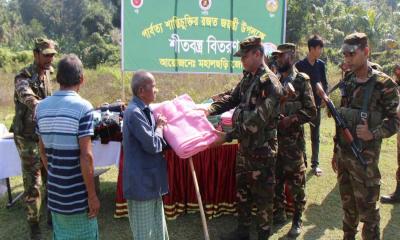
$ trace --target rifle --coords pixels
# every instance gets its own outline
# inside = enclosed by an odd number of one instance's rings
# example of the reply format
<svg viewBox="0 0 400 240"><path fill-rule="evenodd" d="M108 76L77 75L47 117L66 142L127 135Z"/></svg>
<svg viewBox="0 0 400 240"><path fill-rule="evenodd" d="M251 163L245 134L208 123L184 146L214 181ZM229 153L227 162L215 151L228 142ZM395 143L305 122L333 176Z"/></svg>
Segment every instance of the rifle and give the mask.
<svg viewBox="0 0 400 240"><path fill-rule="evenodd" d="M340 114L336 109L333 103L324 91L321 84L317 82L316 87L316 92L326 104L338 127L342 129L342 132L345 139L348 144L350 144L351 149L354 155L359 162L366 168L367 164L361 154L362 152L358 147L348 127L347 126L345 121Z"/></svg>

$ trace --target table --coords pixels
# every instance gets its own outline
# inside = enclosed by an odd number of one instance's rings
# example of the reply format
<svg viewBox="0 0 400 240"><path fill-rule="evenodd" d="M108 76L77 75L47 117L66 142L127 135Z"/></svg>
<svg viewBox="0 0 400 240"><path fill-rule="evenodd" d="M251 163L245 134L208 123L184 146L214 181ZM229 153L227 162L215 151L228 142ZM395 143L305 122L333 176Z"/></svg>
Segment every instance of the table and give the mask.
<svg viewBox="0 0 400 240"><path fill-rule="evenodd" d="M236 153L238 149L238 144L226 144L224 145L208 149L193 156L193 162L197 177L206 215L210 219L225 214L231 214L236 212L235 205L236 196L235 189L235 165ZM180 158L171 150L167 150L164 155L167 162L169 189L169 193L163 197L164 208L167 219L174 219L182 213L198 211L198 205L192 177L190 171L188 161ZM121 160L119 166L119 173L117 185L116 200L116 209L113 217L119 218L127 216L127 205L122 193L122 178L123 158L121 155Z"/></svg>
<svg viewBox="0 0 400 240"><path fill-rule="evenodd" d="M0 179L6 179L8 194L9 201L8 202L7 207L11 207L18 199L22 193L13 199L12 197L10 184L9 177L18 176L22 174L21 169L21 161L16 147L13 139L4 139L0 138ZM100 141L93 141L92 146L93 146L94 164L95 167L103 167L113 165L118 165L121 153L121 142L110 142L107 144L101 144Z"/></svg>
<svg viewBox="0 0 400 240"><path fill-rule="evenodd" d="M225 144L220 146L208 149L193 156L193 162L197 177L205 211L206 217L210 219L226 214L236 214L236 184L235 171L236 155L238 148L238 144ZM180 215L184 213L190 213L199 211L195 190L187 159L180 159L170 148L164 154L167 164L169 187L169 193L163 197L165 215L168 220L176 219ZM116 205L114 215L115 218L128 217L128 212L126 200L123 196L122 183L123 155L121 151L116 194ZM286 210L288 214L294 213L293 200L289 192L286 192ZM256 214L256 208L254 207L252 213Z"/></svg>

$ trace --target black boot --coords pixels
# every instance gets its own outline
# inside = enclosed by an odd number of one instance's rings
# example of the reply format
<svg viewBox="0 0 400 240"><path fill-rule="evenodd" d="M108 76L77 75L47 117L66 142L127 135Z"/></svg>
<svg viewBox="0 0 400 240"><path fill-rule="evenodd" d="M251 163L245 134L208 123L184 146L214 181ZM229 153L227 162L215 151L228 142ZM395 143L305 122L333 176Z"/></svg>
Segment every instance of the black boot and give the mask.
<svg viewBox="0 0 400 240"><path fill-rule="evenodd" d="M396 203L400 203L400 183L398 180L397 183L396 187L395 192L389 195L382 195L380 199L381 203L386 203L391 204Z"/></svg>
<svg viewBox="0 0 400 240"><path fill-rule="evenodd" d="M298 237L301 234L303 226L301 218L301 215L295 213L293 219L291 228L288 234L289 237L294 238Z"/></svg>
<svg viewBox="0 0 400 240"><path fill-rule="evenodd" d="M40 240L44 239L42 237L40 228L38 223L32 223L28 226L30 226L30 239L33 240Z"/></svg>
<svg viewBox="0 0 400 240"><path fill-rule="evenodd" d="M266 230L260 229L258 231L258 240L268 240L271 234L271 229Z"/></svg>
<svg viewBox="0 0 400 240"><path fill-rule="evenodd" d="M220 236L220 240L249 240L250 238L249 229L251 228L248 226L239 225L234 231L229 233L222 236Z"/></svg>
<svg viewBox="0 0 400 240"><path fill-rule="evenodd" d="M279 209L275 211L273 217L273 224L276 225L281 225L286 223L287 222L287 218L285 210L283 209L281 210Z"/></svg>

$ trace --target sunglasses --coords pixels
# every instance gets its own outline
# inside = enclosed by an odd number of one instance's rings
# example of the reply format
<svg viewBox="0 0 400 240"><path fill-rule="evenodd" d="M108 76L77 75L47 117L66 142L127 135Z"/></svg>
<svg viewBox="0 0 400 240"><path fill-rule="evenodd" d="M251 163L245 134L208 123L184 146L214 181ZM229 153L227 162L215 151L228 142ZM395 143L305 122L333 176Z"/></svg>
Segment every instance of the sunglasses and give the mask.
<svg viewBox="0 0 400 240"><path fill-rule="evenodd" d="M44 57L49 58L53 57L56 55L53 53L49 54L42 54Z"/></svg>

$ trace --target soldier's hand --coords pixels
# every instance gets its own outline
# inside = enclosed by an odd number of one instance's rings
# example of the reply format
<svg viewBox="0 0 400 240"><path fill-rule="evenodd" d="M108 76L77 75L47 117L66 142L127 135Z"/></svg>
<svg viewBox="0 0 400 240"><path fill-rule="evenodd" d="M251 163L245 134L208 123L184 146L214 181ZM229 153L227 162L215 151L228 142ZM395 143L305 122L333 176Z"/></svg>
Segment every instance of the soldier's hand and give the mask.
<svg viewBox="0 0 400 240"><path fill-rule="evenodd" d="M281 129L284 129L288 128L294 123L298 121L298 119L296 115L291 115L293 116L287 116L280 120L278 127Z"/></svg>
<svg viewBox="0 0 400 240"><path fill-rule="evenodd" d="M89 211L88 216L89 218L93 218L97 216L99 212L100 207L100 203L97 197L97 195L95 195L88 198L88 200Z"/></svg>
<svg viewBox="0 0 400 240"><path fill-rule="evenodd" d="M204 112L205 116L208 117L209 115L209 110L205 108L196 108L192 110L195 110Z"/></svg>
<svg viewBox="0 0 400 240"><path fill-rule="evenodd" d="M209 146L212 147L213 147L221 145L226 142L226 133L224 132L220 132L222 131L215 130L215 134L216 133L218 137L216 141L215 141Z"/></svg>
<svg viewBox="0 0 400 240"><path fill-rule="evenodd" d="M326 108L326 104L325 101L321 101L320 109L321 108Z"/></svg>
<svg viewBox="0 0 400 240"><path fill-rule="evenodd" d="M337 165L337 159L335 155L335 153L332 157L331 161L332 169L334 172L335 173L337 173L337 168L338 170Z"/></svg>
<svg viewBox="0 0 400 240"><path fill-rule="evenodd" d="M331 119L332 115L330 111L329 108L324 108L326 109L326 113L329 119L330 117Z"/></svg>
<svg viewBox="0 0 400 240"><path fill-rule="evenodd" d="M373 139L373 135L371 131L369 130L367 121L363 120L363 124L361 124L357 125L356 130L357 137L362 140L367 141L371 140Z"/></svg>

